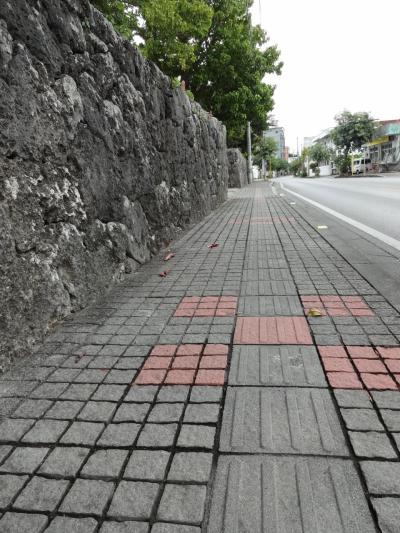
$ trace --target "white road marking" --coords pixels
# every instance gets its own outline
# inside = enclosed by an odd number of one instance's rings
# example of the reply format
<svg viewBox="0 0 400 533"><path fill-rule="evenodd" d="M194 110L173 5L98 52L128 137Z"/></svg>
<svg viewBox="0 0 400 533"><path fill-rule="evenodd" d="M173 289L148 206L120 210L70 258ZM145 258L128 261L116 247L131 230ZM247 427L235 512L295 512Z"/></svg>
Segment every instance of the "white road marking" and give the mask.
<svg viewBox="0 0 400 533"><path fill-rule="evenodd" d="M377 239L400 251L400 241L389 236L364 224L342 214L334 210L304 196L292 191L288 189L281 183L281 188L287 192L298 197L316 207L363 231L368 234Z"/></svg>

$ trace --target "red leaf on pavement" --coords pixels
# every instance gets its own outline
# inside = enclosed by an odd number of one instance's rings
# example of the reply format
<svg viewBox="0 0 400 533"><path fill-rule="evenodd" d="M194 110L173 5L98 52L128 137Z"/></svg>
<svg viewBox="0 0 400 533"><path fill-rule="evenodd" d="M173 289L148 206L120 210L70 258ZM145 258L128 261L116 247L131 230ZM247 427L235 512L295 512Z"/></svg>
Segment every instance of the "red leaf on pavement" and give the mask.
<svg viewBox="0 0 400 533"><path fill-rule="evenodd" d="M219 245L219 244L215 242L213 243L208 245L209 250L210 249L218 247Z"/></svg>
<svg viewBox="0 0 400 533"><path fill-rule="evenodd" d="M174 257L175 257L176 254L173 252L171 252L167 254L168 255L164 257L164 261L168 261Z"/></svg>
<svg viewBox="0 0 400 533"><path fill-rule="evenodd" d="M166 277L170 271L171 270L166 270L162 272L158 275L161 277Z"/></svg>

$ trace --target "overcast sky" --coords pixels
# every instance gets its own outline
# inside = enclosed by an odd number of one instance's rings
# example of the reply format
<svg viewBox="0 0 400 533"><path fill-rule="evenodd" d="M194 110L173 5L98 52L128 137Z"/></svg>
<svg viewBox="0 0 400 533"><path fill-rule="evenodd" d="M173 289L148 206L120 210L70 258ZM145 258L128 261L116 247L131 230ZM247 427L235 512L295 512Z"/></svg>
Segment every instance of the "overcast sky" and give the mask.
<svg viewBox="0 0 400 533"><path fill-rule="evenodd" d="M302 145L304 136L314 136L324 129L334 125L334 115L345 109L352 111L368 111L377 119L400 118L400 0L337 0L333 1L315 0L260 0L254 0L253 13L254 24L260 22L269 35L271 44L277 44L285 64L281 77L267 77L267 82L276 84L274 114L280 125L285 128L286 141L292 151L296 151L296 137Z"/></svg>

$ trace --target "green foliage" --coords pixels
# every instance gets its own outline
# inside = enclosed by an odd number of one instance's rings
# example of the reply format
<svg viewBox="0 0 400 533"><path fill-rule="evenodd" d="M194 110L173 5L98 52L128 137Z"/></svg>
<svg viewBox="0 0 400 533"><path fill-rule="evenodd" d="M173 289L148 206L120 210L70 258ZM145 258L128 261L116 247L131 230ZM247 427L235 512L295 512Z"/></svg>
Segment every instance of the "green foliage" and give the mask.
<svg viewBox="0 0 400 533"><path fill-rule="evenodd" d="M91 0L91 3L105 15L109 21L113 24L114 28L126 38L131 39L134 28L137 26L137 19L134 12L127 9L127 2L120 0Z"/></svg>
<svg viewBox="0 0 400 533"><path fill-rule="evenodd" d="M289 171L295 176L299 174L301 170L302 164L300 157L290 162L289 167Z"/></svg>
<svg viewBox="0 0 400 533"><path fill-rule="evenodd" d="M311 163L310 164L310 168L313 172L316 177L318 177L320 175L320 171L319 164L315 161Z"/></svg>
<svg viewBox="0 0 400 533"><path fill-rule="evenodd" d="M351 158L352 157L347 154L341 154L337 156L336 156L334 161L336 166L336 168L339 174L346 175L351 173Z"/></svg>
<svg viewBox="0 0 400 533"><path fill-rule="evenodd" d="M322 143L317 143L309 147L309 156L311 160L317 163L317 167L321 162L330 161L333 155L331 150Z"/></svg>
<svg viewBox="0 0 400 533"><path fill-rule="evenodd" d="M331 134L332 139L335 144L343 153L346 157L350 151L359 149L363 144L371 140L374 132L374 123L373 119L368 113L364 112L352 113L348 111L344 111L335 117L337 124Z"/></svg>
<svg viewBox="0 0 400 533"><path fill-rule="evenodd" d="M272 138L268 137L259 137L254 145L253 154L253 160L254 164L261 168L263 160L269 163L273 159L275 154L277 150L277 145L276 141Z"/></svg>
<svg viewBox="0 0 400 533"><path fill-rule="evenodd" d="M154 61L171 78L182 78L198 102L227 126L228 144L245 148L245 133L247 121L251 120L253 133L260 135L267 126L267 115L273 108L274 86L263 83L266 74L280 74L282 65L279 59L280 53L276 46L269 46L267 34L258 26L252 26L249 11L252 0L92 0L122 34L130 39L139 37L142 42L139 46L146 57Z"/></svg>

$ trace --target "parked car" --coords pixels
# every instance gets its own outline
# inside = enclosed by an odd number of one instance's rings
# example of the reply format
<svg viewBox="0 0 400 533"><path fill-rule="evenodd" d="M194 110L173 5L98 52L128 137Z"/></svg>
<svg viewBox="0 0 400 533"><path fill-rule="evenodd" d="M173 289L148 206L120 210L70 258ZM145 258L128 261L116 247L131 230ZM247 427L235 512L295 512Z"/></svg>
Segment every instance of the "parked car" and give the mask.
<svg viewBox="0 0 400 533"><path fill-rule="evenodd" d="M365 172L370 172L373 168L373 166L370 158L366 158L364 159L354 159L353 162L352 174L363 174L365 169Z"/></svg>

